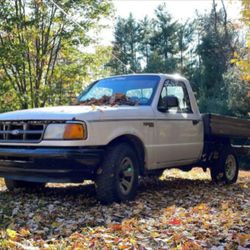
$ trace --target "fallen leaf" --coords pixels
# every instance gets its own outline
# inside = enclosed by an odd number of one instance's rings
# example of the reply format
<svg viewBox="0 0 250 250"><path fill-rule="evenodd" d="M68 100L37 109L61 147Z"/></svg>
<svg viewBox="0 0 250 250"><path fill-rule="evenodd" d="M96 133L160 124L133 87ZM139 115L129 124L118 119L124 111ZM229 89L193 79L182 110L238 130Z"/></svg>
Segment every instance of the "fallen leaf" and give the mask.
<svg viewBox="0 0 250 250"><path fill-rule="evenodd" d="M179 219L175 218L174 218L168 222L170 223L168 224L173 225L180 225L181 223L181 221Z"/></svg>
<svg viewBox="0 0 250 250"><path fill-rule="evenodd" d="M17 232L14 230L8 228L6 231L7 234L9 238L14 239L17 237Z"/></svg>

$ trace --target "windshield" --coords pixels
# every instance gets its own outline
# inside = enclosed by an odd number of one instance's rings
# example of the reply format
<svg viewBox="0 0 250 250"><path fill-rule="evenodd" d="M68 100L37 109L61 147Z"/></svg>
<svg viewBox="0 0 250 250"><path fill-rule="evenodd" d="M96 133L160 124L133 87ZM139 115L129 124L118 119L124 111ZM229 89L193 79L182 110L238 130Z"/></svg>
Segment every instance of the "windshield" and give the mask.
<svg viewBox="0 0 250 250"><path fill-rule="evenodd" d="M93 84L83 92L79 99L80 103L88 105L143 105L150 105L152 101L153 96L160 78L159 76L151 76L147 75L143 76L137 76L126 76L109 78L97 81Z"/></svg>

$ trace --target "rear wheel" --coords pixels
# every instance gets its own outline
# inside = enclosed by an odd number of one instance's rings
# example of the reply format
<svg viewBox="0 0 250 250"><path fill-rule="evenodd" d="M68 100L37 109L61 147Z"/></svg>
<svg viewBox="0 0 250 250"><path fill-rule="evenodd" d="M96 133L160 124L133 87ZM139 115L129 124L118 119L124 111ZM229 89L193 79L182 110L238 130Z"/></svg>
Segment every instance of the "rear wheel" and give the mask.
<svg viewBox="0 0 250 250"><path fill-rule="evenodd" d="M211 174L212 181L216 183L220 183L231 184L236 182L238 177L239 169L238 160L237 162L237 157L233 149L230 146L225 148L219 153L219 158L211 168L210 170Z"/></svg>
<svg viewBox="0 0 250 250"><path fill-rule="evenodd" d="M27 181L14 180L5 178L5 184L8 190L13 191L15 189L21 189L34 190L41 189L45 187L46 183L27 182Z"/></svg>
<svg viewBox="0 0 250 250"><path fill-rule="evenodd" d="M107 153L102 165L97 171L97 175L95 181L96 187L96 191L98 200L105 204L115 202L115 201L120 202L131 200L136 196L138 181L139 169L137 156L132 148L128 144L124 143L121 143L111 147L107 151Z"/></svg>

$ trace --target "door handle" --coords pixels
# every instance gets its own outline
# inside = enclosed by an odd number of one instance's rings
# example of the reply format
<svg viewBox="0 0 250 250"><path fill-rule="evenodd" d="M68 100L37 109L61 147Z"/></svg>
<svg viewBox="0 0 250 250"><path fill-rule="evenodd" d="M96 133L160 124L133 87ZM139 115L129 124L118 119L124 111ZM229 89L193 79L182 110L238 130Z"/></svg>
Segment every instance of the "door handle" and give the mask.
<svg viewBox="0 0 250 250"><path fill-rule="evenodd" d="M201 120L192 120L193 125L197 125L200 121Z"/></svg>
<svg viewBox="0 0 250 250"><path fill-rule="evenodd" d="M143 122L143 126L154 127L154 122Z"/></svg>

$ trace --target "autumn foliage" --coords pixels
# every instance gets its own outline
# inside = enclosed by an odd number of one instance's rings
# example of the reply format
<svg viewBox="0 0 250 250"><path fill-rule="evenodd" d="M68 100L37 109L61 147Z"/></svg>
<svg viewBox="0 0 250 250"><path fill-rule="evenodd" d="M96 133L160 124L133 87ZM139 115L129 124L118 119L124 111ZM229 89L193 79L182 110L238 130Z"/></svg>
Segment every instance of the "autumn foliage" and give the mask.
<svg viewBox="0 0 250 250"><path fill-rule="evenodd" d="M65 250L82 249L160 249L184 250L219 249L231 250L236 249L250 249L250 213L249 209L250 199L249 189L250 185L250 173L241 171L238 183L231 186L215 186L211 184L209 174L195 169L187 173L177 170L165 171L160 180L142 179L140 185L140 191L135 201L124 204L114 204L107 206L100 205L95 198L94 188L91 184L85 185L50 185L43 191L28 194L21 191L11 192L6 191L2 181L0 179L0 249L61 249Z"/></svg>
<svg viewBox="0 0 250 250"><path fill-rule="evenodd" d="M241 10L242 17L242 21L244 25L247 30L246 43L246 47L244 52L240 55L236 53L235 55L235 59L233 59L233 62L236 62L236 65L241 69L242 73L242 78L250 83L250 1L248 0L242 0L242 12Z"/></svg>

